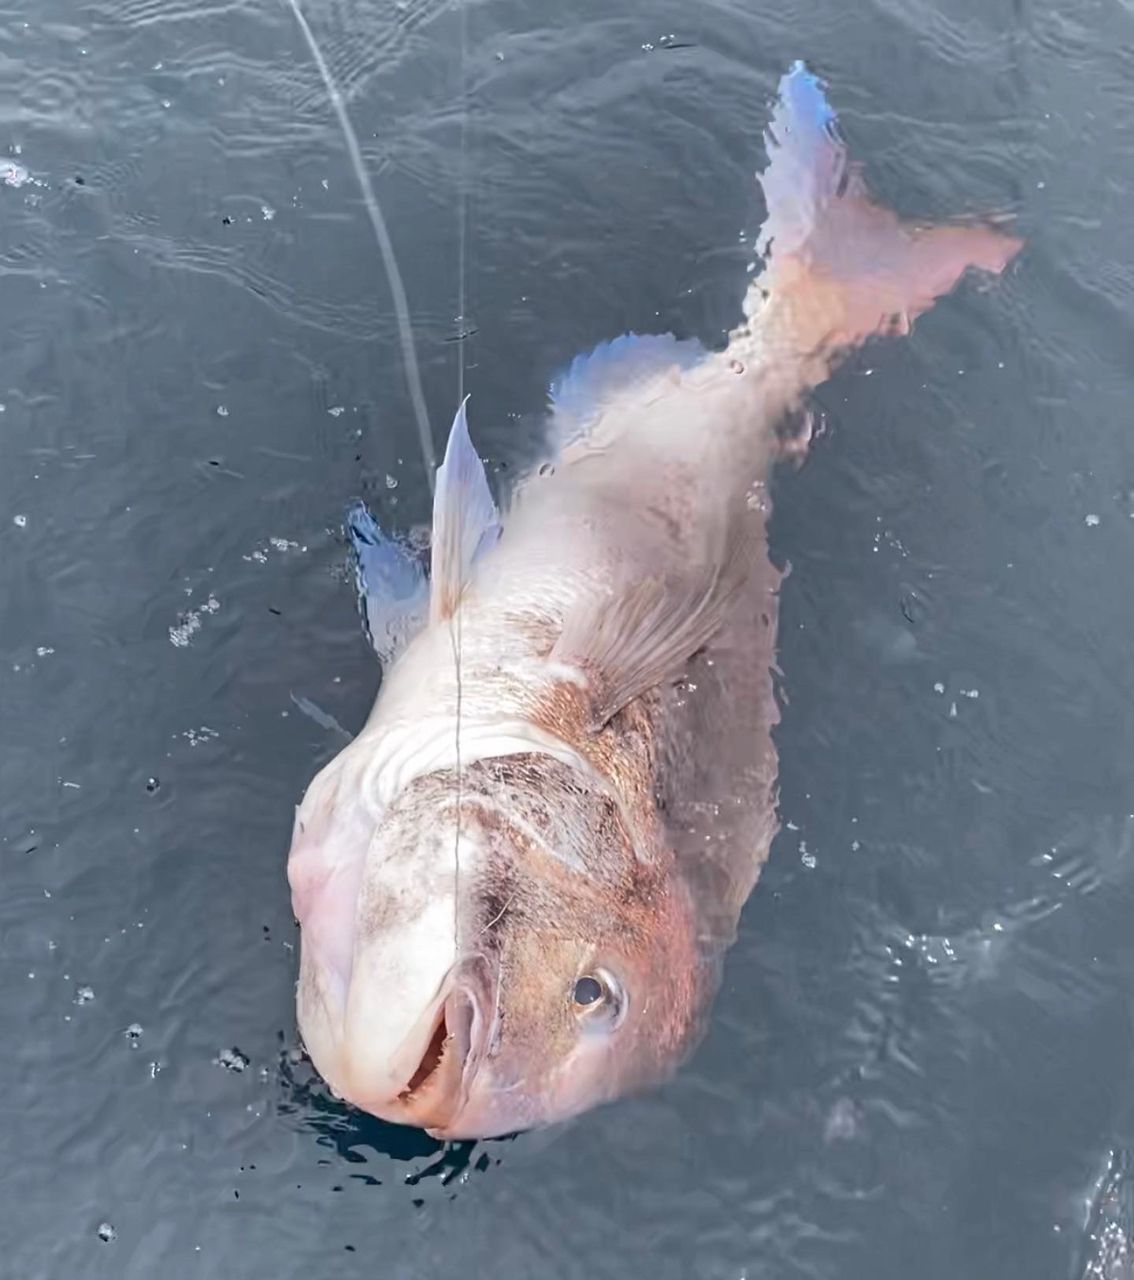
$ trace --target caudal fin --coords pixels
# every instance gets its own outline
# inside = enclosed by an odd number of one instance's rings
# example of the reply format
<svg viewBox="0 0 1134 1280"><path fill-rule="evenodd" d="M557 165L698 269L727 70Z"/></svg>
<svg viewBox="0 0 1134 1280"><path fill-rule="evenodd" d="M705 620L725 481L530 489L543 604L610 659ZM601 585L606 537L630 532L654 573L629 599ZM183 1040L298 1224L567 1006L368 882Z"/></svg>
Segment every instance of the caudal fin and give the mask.
<svg viewBox="0 0 1134 1280"><path fill-rule="evenodd" d="M756 247L766 258L766 268L751 289L744 309L754 330L758 326L764 339L790 344L802 354L823 355L828 365L831 357L879 332L907 332L913 320L953 287L968 268L999 274L1022 246L1022 241L985 224L914 227L871 199L837 132L835 113L827 102L818 79L799 61L780 82L778 101L765 136L770 164L760 177L768 212Z"/></svg>

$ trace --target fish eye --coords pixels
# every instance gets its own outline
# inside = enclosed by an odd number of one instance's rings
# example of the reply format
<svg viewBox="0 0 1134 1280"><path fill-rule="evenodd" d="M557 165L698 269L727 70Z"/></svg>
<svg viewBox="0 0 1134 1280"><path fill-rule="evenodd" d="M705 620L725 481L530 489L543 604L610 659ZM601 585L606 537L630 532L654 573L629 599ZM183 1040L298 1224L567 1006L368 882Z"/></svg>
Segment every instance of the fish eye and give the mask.
<svg viewBox="0 0 1134 1280"><path fill-rule="evenodd" d="M576 1014L589 1018L600 1011L620 1022L625 1004L621 987L613 975L601 968L576 978L571 995Z"/></svg>
<svg viewBox="0 0 1134 1280"><path fill-rule="evenodd" d="M592 975L586 975L576 980L573 991L573 1000L575 1004L584 1007L589 1007L607 998L608 993L606 988L599 977Z"/></svg>

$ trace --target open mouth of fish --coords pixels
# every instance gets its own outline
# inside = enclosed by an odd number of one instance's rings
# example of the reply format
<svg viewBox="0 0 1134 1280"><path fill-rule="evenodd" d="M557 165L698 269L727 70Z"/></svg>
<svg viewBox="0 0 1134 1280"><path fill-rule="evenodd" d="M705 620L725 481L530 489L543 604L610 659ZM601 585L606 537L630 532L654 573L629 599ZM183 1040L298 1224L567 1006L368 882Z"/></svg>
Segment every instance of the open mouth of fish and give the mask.
<svg viewBox="0 0 1134 1280"><path fill-rule="evenodd" d="M434 1021L433 1028L420 1062L400 1096L402 1100L419 1099L448 1077L455 1075L458 1081L462 1079L471 1046L471 1036L474 1013L471 1001L460 996L455 1000L451 996L441 1004Z"/></svg>
<svg viewBox="0 0 1134 1280"><path fill-rule="evenodd" d="M415 1121L432 1131L442 1131L453 1122L467 1102L472 1082L483 1059L488 1026L485 1014L493 1006L486 1002L483 966L477 965L475 975L465 966L447 983L448 988L425 1031L424 1046L398 1100L413 1116Z"/></svg>

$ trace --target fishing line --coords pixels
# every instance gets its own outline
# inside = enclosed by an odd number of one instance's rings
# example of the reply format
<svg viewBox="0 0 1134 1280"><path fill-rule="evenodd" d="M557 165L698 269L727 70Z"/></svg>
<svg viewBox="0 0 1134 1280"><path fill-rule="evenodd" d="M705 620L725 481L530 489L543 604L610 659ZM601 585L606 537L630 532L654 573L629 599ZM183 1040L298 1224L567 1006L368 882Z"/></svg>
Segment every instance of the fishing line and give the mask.
<svg viewBox="0 0 1134 1280"><path fill-rule="evenodd" d="M458 404L464 401L465 363L465 341L468 336L466 318L466 256L467 234L467 139L469 112L466 68L467 56L467 12L464 0L456 0L458 12L459 38L459 63L460 129L458 178L458 305L457 309L458 383Z"/></svg>
<svg viewBox="0 0 1134 1280"><path fill-rule="evenodd" d="M436 460L419 370L408 302L389 231L365 167L360 146L336 82L297 0L287 0L319 71L344 136L348 152L379 247L391 292L402 351L404 373L416 421L421 450L431 494L435 486Z"/></svg>
<svg viewBox="0 0 1134 1280"><path fill-rule="evenodd" d="M463 406L465 374L467 230L467 141L469 112L467 78L467 13L465 0L455 0L458 13L460 126L457 204L458 228L457 339L458 357L457 366L458 404ZM455 959L459 952L460 846L462 799L461 720L463 693L461 664L462 652L462 615L459 595L452 625L456 690L455 743L456 778L456 811L454 845L454 901L453 934Z"/></svg>

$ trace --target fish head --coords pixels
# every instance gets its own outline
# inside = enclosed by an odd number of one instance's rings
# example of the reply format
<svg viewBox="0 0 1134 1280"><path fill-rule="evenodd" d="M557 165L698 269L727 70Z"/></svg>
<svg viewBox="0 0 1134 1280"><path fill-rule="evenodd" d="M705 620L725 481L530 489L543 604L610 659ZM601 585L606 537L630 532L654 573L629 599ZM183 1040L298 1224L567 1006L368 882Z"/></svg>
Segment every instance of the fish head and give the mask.
<svg viewBox="0 0 1134 1280"><path fill-rule="evenodd" d="M457 1107L430 1126L436 1135L455 1138L495 1135L560 1122L600 1104L659 1083L675 1072L696 1038L706 1004L706 967L696 949L688 898L681 884L647 872L611 896L605 887L543 883L529 893L522 882L509 884L513 905L501 900L501 888L485 889L482 910L502 913L486 933L490 941L484 950L495 985L484 1036L471 1042L479 1049Z"/></svg>
<svg viewBox="0 0 1134 1280"><path fill-rule="evenodd" d="M471 763L459 776L447 770L416 780L393 802L374 828L356 888L351 963L332 982L323 978L318 930L304 958L299 997L301 1030L316 1067L339 1096L386 1120L418 1126L442 1138L490 1137L549 1124L669 1077L696 1041L710 994L709 967L698 949L691 897L662 852L645 858L617 801L603 785L551 757L531 755Z"/></svg>

